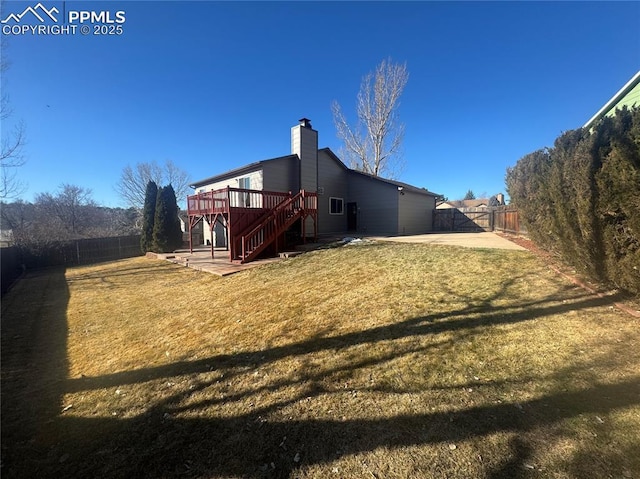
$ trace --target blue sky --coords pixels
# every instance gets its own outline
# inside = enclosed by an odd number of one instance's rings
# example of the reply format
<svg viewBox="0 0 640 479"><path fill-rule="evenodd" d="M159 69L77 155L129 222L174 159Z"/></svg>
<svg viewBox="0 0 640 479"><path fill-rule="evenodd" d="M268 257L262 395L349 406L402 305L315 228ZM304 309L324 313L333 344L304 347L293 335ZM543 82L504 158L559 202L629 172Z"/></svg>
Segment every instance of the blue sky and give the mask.
<svg viewBox="0 0 640 479"><path fill-rule="evenodd" d="M406 166L399 180L457 199L470 190L491 195L505 190L505 170L528 152L550 145L561 132L581 126L640 69L640 2L264 2L162 1L59 2L42 0L43 6L64 11L125 11L122 35L2 35L11 66L2 78L3 90L10 98L14 116L2 124L3 136L18 119L27 127L26 162L19 175L29 188L22 198L30 202L37 193L54 191L64 182L92 189L95 201L107 206L123 206L114 188L125 165L170 159L197 180L255 161L290 153L290 128L302 117L308 117L319 132L319 146L340 150L330 110L331 100L337 100L351 119L361 78L385 58L407 63L410 76L398 112L406 127L404 154ZM32 2L7 2L2 17L36 3Z"/></svg>

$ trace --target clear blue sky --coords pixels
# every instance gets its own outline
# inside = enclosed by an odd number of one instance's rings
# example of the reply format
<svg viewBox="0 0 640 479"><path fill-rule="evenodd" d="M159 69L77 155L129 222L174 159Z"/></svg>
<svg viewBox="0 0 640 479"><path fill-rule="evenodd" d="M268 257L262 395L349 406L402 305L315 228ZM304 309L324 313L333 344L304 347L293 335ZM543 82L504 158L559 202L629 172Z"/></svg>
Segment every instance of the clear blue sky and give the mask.
<svg viewBox="0 0 640 479"><path fill-rule="evenodd" d="M504 191L505 169L529 152L550 145L561 132L581 126L640 69L640 2L270 2L156 1L64 2L41 0L44 6L61 10L126 11L126 19L120 36L66 35L3 35L11 65L3 79L3 93L9 94L14 115L2 124L3 135L16 119L27 125L26 163L19 175L29 185L24 200L68 182L91 189L95 200L107 206L123 205L114 188L124 166L142 162L172 160L197 180L249 163L290 153L290 128L302 117L308 117L319 132L319 146L340 150L329 105L337 99L352 119L360 79L384 58L407 63L410 76L400 107L400 117L406 125L405 154L406 167L399 180L457 199L469 189L489 195ZM6 2L3 18L38 4L34 2Z"/></svg>

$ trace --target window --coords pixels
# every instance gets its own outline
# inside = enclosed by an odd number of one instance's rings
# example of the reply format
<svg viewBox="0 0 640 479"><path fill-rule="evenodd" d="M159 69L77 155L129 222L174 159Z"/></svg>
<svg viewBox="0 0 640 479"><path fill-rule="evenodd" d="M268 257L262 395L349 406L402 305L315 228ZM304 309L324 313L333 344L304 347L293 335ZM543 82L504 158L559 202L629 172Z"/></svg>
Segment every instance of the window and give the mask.
<svg viewBox="0 0 640 479"><path fill-rule="evenodd" d="M244 177L238 179L239 187L241 189L250 189L251 186L250 177ZM250 207L250 197L248 192L242 192L240 197L241 205L245 207Z"/></svg>
<svg viewBox="0 0 640 479"><path fill-rule="evenodd" d="M250 177L243 177L238 179L239 186L238 187L242 189L250 189Z"/></svg>
<svg viewBox="0 0 640 479"><path fill-rule="evenodd" d="M332 215L343 215L343 209L344 203L342 198L330 197L330 204L329 213Z"/></svg>

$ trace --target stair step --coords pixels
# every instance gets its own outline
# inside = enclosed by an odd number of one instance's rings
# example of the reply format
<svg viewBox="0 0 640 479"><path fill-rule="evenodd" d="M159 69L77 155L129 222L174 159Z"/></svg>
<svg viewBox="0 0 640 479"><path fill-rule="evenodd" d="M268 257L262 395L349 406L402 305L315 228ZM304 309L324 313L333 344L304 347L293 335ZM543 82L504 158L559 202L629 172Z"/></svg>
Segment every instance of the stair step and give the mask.
<svg viewBox="0 0 640 479"><path fill-rule="evenodd" d="M288 251L286 252L280 252L279 255L280 258L292 258L300 255L304 253L301 251Z"/></svg>

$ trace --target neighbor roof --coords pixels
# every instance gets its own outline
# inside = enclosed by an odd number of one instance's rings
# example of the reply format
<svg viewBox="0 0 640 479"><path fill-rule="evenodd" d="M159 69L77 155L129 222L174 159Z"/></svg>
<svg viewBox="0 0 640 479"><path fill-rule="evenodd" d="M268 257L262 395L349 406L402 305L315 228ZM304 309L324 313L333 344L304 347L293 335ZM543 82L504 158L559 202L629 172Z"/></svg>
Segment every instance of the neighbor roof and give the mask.
<svg viewBox="0 0 640 479"><path fill-rule="evenodd" d="M439 204L448 204L456 208L474 208L479 207L488 206L490 202L490 199L484 198L479 199L461 200L450 200Z"/></svg>
<svg viewBox="0 0 640 479"><path fill-rule="evenodd" d="M605 116L617 106L628 95L633 92L633 94L620 106L631 106L636 105L640 106L640 70L598 111L582 128L590 128L600 119Z"/></svg>

